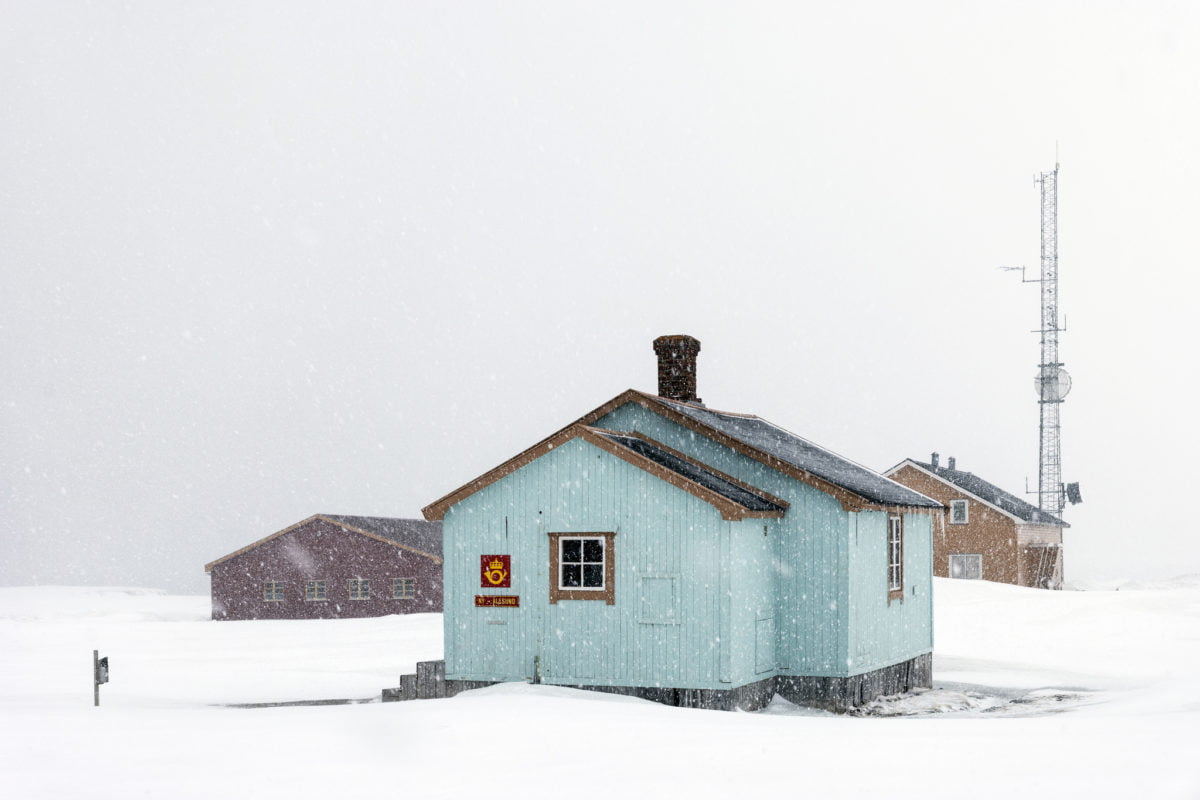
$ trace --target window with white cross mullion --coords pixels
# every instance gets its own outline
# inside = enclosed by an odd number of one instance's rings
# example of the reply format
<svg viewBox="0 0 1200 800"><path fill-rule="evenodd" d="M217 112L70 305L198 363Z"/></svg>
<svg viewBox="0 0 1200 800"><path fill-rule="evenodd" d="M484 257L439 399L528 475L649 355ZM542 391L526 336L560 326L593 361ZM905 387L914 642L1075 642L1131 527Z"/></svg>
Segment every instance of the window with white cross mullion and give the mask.
<svg viewBox="0 0 1200 800"><path fill-rule="evenodd" d="M600 537L560 537L559 542L560 551L559 566L559 589L603 590L605 586L605 539Z"/></svg>

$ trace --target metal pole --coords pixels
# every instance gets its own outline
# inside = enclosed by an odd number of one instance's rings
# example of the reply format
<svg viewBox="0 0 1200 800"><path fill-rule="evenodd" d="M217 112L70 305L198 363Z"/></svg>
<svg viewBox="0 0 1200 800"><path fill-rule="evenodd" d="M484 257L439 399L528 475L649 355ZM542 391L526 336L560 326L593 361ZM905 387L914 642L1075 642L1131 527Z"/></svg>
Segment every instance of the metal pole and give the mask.
<svg viewBox="0 0 1200 800"><path fill-rule="evenodd" d="M1059 166L1056 162L1054 171L1042 173L1038 179L1041 189L1041 349L1039 397L1039 508L1055 516L1061 516L1064 505L1061 471L1060 407L1066 394L1058 390L1062 366L1058 352L1060 327L1058 310L1059 304L1058 270L1057 195Z"/></svg>

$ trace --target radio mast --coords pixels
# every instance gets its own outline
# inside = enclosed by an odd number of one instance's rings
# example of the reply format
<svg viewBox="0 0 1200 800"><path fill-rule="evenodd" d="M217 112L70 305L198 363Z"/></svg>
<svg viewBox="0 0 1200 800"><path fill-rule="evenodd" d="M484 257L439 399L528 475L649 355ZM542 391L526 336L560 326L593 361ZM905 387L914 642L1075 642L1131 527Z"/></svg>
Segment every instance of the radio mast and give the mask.
<svg viewBox="0 0 1200 800"><path fill-rule="evenodd" d="M1037 179L1041 190L1041 328L1041 359L1035 385L1040 411L1039 440L1039 477L1038 500L1039 509L1059 518L1065 504L1065 488L1062 482L1060 408L1071 387L1071 380L1059 358L1059 303L1057 232L1057 193L1059 166L1057 162L1053 171L1041 173Z"/></svg>
<svg viewBox="0 0 1200 800"><path fill-rule="evenodd" d="M1035 180L1040 188L1041 255L1040 276L1036 279L1026 278L1026 267L1001 267L1006 270L1021 270L1023 282L1040 284L1041 306L1041 323L1038 332L1041 338L1040 362L1033 382L1039 405L1039 453L1038 510L1049 517L1040 521L1053 525L1061 522L1061 515L1066 502L1077 504L1082 500L1078 483L1062 484L1060 409L1071 388L1071 379L1059 357L1059 333L1065 329L1059 321L1059 295L1057 206L1059 165L1057 159L1053 171L1040 173ZM1056 541L1026 541L1024 547L1037 553L1036 579L1039 586L1058 590L1062 585L1062 544L1060 527Z"/></svg>

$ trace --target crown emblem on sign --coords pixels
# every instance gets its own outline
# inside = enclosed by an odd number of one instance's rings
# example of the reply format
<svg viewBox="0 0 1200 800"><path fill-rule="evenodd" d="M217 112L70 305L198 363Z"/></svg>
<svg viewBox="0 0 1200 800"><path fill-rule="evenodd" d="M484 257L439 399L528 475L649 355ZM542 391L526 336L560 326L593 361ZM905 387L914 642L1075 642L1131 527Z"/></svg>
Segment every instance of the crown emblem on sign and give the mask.
<svg viewBox="0 0 1200 800"><path fill-rule="evenodd" d="M502 570L504 565L503 562L497 559L493 559L488 565L490 570Z"/></svg>

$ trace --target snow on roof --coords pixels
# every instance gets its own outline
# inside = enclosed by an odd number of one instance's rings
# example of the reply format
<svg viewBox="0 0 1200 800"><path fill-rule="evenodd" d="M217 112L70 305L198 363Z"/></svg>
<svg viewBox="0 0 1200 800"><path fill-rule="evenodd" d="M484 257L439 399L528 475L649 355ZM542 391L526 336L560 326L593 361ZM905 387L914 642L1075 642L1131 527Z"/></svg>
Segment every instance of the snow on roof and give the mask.
<svg viewBox="0 0 1200 800"><path fill-rule="evenodd" d="M759 417L712 410L692 404L678 402L652 395L643 395L742 443L854 493L870 501L886 505L938 508L941 504L870 469L842 457Z"/></svg>
<svg viewBox="0 0 1200 800"><path fill-rule="evenodd" d="M320 514L319 516L356 529L429 554L438 556L442 556L442 524L439 520L431 522L419 519L370 517L343 515Z"/></svg>
<svg viewBox="0 0 1200 800"><path fill-rule="evenodd" d="M1031 523L1069 527L1064 521L1009 493L972 473L911 460L913 464L943 480L977 497L1022 521Z"/></svg>
<svg viewBox="0 0 1200 800"><path fill-rule="evenodd" d="M210 572L214 567L295 530L316 520L325 520L352 532L390 542L400 547L432 559L439 565L442 561L442 523L415 519L408 519L316 514L204 565L205 572Z"/></svg>

